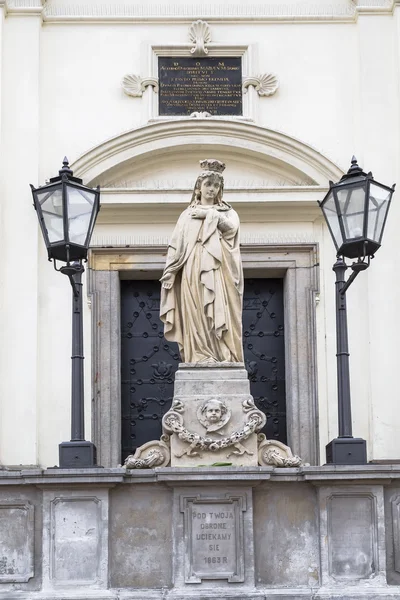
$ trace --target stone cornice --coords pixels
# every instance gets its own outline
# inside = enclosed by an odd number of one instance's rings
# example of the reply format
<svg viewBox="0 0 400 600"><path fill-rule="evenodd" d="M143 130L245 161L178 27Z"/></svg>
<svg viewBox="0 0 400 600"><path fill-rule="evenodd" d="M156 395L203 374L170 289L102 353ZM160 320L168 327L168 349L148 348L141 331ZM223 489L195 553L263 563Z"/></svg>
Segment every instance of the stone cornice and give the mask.
<svg viewBox="0 0 400 600"><path fill-rule="evenodd" d="M354 0L331 2L309 2L305 1L298 4L283 3L271 5L264 3L203 3L197 2L182 4L172 2L168 3L118 2L111 0L107 2L97 3L61 0L48 0L43 10L43 19L47 22L69 21L74 22L99 21L136 21L161 21L174 22L179 21L190 22L196 19L205 19L209 21L230 22L251 22L255 20L259 22L302 22L306 23L331 22L344 22L351 23L357 21L358 14L392 14L398 0ZM16 4L25 0L15 0Z"/></svg>
<svg viewBox="0 0 400 600"><path fill-rule="evenodd" d="M42 15L46 1L47 0L3 0L0 4L4 5L6 14L9 16L13 15L26 16L35 16Z"/></svg>
<svg viewBox="0 0 400 600"><path fill-rule="evenodd" d="M400 464L387 464L383 465L369 464L352 466L342 465L307 466L295 468L253 467L183 467L179 468L165 467L133 471L127 471L123 468L74 469L40 468L16 470L4 468L0 470L0 486L26 484L41 486L88 484L107 487L123 483L159 483L173 485L197 485L206 481L212 484L223 482L234 485L257 485L264 481L275 482L307 482L317 485L327 485L351 483L351 485L380 484L398 483L400 479Z"/></svg>
<svg viewBox="0 0 400 600"><path fill-rule="evenodd" d="M355 0L356 9L358 14L365 15L392 15L393 13L396 2L396 0Z"/></svg>

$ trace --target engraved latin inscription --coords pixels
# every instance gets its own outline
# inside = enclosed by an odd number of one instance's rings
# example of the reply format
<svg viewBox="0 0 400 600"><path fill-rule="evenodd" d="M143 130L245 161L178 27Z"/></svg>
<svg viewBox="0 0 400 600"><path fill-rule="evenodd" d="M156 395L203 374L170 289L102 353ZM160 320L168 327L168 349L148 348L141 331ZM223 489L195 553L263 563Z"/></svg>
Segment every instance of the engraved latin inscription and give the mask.
<svg viewBox="0 0 400 600"><path fill-rule="evenodd" d="M172 57L159 57L158 67L159 75L159 115L164 116L188 116L194 112L209 112L212 116L225 115L242 115L242 70L240 57L202 58Z"/></svg>
<svg viewBox="0 0 400 600"><path fill-rule="evenodd" d="M240 496L220 499L190 498L182 497L181 509L185 516L186 568L185 582L190 583L200 583L202 579L226 579L231 582L239 582L244 581L243 538L243 510L245 510L245 497Z"/></svg>

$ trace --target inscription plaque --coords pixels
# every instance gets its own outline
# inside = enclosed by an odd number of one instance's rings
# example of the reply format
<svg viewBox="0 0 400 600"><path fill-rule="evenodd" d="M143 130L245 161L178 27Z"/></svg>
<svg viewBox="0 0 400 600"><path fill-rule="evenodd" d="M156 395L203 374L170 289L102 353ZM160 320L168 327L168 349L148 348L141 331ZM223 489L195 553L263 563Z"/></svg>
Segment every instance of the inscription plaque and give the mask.
<svg viewBox="0 0 400 600"><path fill-rule="evenodd" d="M62 498L56 497L52 502L51 507L52 517L50 554L51 558L51 578L58 583L93 584L98 582L100 569L100 546L101 500L96 497L78 497Z"/></svg>
<svg viewBox="0 0 400 600"><path fill-rule="evenodd" d="M377 574L377 541L375 506L374 496L361 494L348 496L332 495L328 504L329 558L329 574L336 579L342 579L353 580L368 579Z"/></svg>
<svg viewBox="0 0 400 600"><path fill-rule="evenodd" d="M209 112L212 116L225 115L238 116L242 115L242 70L240 57L221 57L201 58L179 57L159 57L158 61L159 81L159 116L187 116L194 112Z"/></svg>
<svg viewBox="0 0 400 600"><path fill-rule="evenodd" d="M246 509L246 496L226 496L222 498L208 498L200 496L194 497L181 496L180 510L184 515L185 559L185 583L201 583L202 579L226 579L230 582L244 582L244 576L243 517L243 513Z"/></svg>
<svg viewBox="0 0 400 600"><path fill-rule="evenodd" d="M0 504L0 583L28 582L34 575L34 506L28 502L10 501L2 501Z"/></svg>
<svg viewBox="0 0 400 600"><path fill-rule="evenodd" d="M391 501L392 505L393 533L394 543L394 570L400 575L400 496L397 496Z"/></svg>

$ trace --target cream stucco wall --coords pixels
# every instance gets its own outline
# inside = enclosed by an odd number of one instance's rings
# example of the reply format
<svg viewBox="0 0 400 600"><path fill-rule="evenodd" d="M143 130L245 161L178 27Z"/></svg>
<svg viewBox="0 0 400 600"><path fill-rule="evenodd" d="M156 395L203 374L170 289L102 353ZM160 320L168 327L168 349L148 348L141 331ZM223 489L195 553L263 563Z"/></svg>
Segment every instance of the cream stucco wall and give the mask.
<svg viewBox="0 0 400 600"><path fill-rule="evenodd" d="M147 125L152 89L148 89L142 99L129 97L122 92L121 78L130 72L146 77L151 72L151 47L188 44L188 27L199 16L210 24L213 42L227 46L249 45L251 74L276 72L281 84L276 94L266 99L253 94L255 125L295 138L341 170L347 170L352 153L379 180L390 185L400 179L399 155L400 7L393 1L357 2L339 0L326 2L253 2L256 17L250 18L238 3L222 2L194 13L194 2L167 3L82 1L73 3L51 0L43 7L41 0L0 1L3 16L0 20L1 123L0 236L1 243L0 463L57 465L57 443L69 439L70 367L70 292L68 282L47 262L27 184L40 184L58 172L64 154L81 169L86 183L91 172L79 157L104 144L106 140ZM316 310L320 444L323 463L325 444L337 434L334 287L334 248L318 211L311 207L318 195L311 190L290 192L298 204L285 204L285 190L271 192L268 187L279 187L295 173L294 165L267 155L246 159L245 149L236 153L221 143L217 156L227 160L226 188L242 188L229 194L229 201L240 202L243 238L277 242L313 241L319 244L320 299ZM369 459L398 458L400 451L400 414L396 411L399 367L397 343L400 333L400 285L397 273L396 232L400 211L395 194L382 247L369 270L360 276L348 293L354 433L368 440ZM190 197L190 185L198 166L188 160L213 144L209 136L196 137L194 119L192 133L186 130L183 148L162 152L162 142L153 141L155 158L120 154L121 163L103 175L100 169L94 178L110 188L102 195L104 207L95 230L95 241L125 244L132 240L167 240L182 203ZM89 438L91 401L91 315L89 303L85 303L86 403L87 434ZM129 175L138 160L133 179L151 191L133 191ZM329 179L322 175L318 182L321 200ZM242 189L245 184L267 188L260 194ZM295 163L306 168L309 158L306 154ZM178 179L180 191L156 189L162 186L170 189ZM118 183L127 187L125 194L115 192ZM137 6L147 7L139 16Z"/></svg>

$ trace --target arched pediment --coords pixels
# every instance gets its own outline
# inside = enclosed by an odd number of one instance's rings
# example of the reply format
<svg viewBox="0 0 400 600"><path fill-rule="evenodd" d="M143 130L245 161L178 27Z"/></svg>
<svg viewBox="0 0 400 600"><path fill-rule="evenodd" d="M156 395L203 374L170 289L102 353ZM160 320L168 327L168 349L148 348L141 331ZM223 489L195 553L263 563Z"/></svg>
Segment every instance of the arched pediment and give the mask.
<svg viewBox="0 0 400 600"><path fill-rule="evenodd" d="M311 186L326 187L329 179L336 180L343 174L340 168L312 147L283 133L264 128L254 124L223 119L178 119L171 121L157 121L119 135L88 151L72 165L75 175L84 179L87 185L99 185L103 188L125 188L180 189L184 191L192 185L198 172L198 159L214 157L227 163L226 178L227 188L244 189Z"/></svg>

